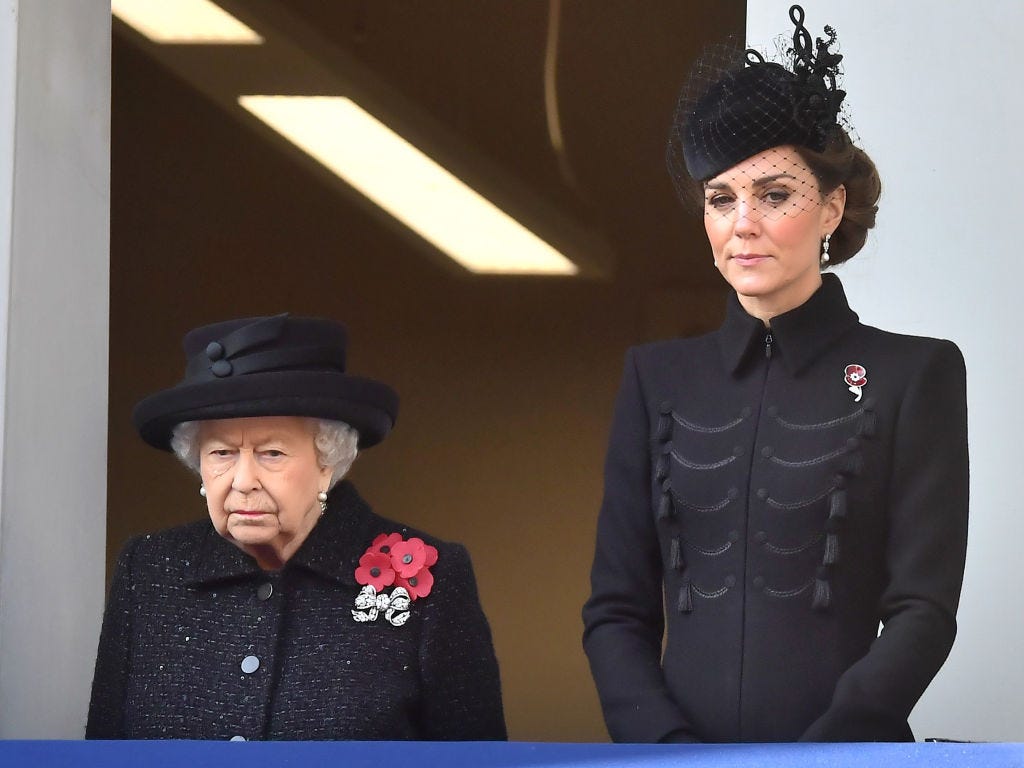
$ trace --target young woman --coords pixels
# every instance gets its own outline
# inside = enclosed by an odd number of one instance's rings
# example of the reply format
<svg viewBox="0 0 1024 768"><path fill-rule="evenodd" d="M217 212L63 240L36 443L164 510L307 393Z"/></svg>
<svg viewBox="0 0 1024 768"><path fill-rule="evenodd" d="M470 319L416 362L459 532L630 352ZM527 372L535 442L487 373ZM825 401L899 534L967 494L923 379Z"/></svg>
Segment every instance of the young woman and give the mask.
<svg viewBox="0 0 1024 768"><path fill-rule="evenodd" d="M812 46L799 5L789 11L796 29L787 67L748 51L720 70L708 55L695 69L680 101L669 149L670 168L684 197L696 187L715 264L733 290L723 326L704 336L645 345L629 350L613 419L589 600L584 609L585 645L611 735L617 741L876 741L913 739L906 718L950 651L964 563L968 501L965 371L961 354L952 342L889 333L862 324L848 305L839 278L821 271L855 256L873 224L881 184L873 163L841 126L834 31Z"/></svg>

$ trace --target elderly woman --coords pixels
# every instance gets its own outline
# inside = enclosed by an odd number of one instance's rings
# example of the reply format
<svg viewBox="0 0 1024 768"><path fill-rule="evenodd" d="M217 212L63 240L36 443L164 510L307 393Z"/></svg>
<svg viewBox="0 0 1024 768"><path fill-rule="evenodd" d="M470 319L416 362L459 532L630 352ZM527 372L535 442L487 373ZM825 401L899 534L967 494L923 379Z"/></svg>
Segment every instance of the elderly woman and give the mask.
<svg viewBox="0 0 1024 768"><path fill-rule="evenodd" d="M968 491L965 373L962 355L950 341L888 333L859 323L836 276L821 272L856 255L874 221L881 183L874 165L842 126L834 30L812 45L800 6L789 12L796 29L785 67L750 51L729 56L709 52L694 71L681 99L670 145L670 170L685 198L694 191L716 266L731 288L725 323L712 334L639 346L628 353L609 443L590 598L584 609L585 644L611 736L619 741L893 741L913 739L907 717L953 645L966 546Z"/></svg>
<svg viewBox="0 0 1024 768"><path fill-rule="evenodd" d="M210 519L129 541L118 558L102 628L86 734L88 738L260 739L485 740L506 738L497 663L466 550L375 515L344 476L358 453L383 439L394 423L398 398L389 387L345 372L346 332L337 322L284 316L227 321L193 330L184 339L187 367L184 381L139 403L133 417L142 439L154 447L173 450L199 477Z"/></svg>

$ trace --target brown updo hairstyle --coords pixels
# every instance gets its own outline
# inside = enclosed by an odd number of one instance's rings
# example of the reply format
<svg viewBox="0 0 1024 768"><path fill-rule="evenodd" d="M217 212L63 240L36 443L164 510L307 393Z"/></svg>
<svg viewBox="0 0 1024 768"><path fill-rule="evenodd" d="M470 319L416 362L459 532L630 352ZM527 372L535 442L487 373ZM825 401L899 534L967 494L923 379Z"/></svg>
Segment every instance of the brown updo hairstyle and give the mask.
<svg viewBox="0 0 1024 768"><path fill-rule="evenodd" d="M847 132L837 125L824 150L818 152L802 146L794 147L802 160L806 163L818 182L823 199L842 184L846 190L846 200L843 218L830 239L829 265L837 265L849 260L861 250L865 242L868 230L874 227L878 208L877 203L881 193L881 181L875 165L866 152L853 144Z"/></svg>

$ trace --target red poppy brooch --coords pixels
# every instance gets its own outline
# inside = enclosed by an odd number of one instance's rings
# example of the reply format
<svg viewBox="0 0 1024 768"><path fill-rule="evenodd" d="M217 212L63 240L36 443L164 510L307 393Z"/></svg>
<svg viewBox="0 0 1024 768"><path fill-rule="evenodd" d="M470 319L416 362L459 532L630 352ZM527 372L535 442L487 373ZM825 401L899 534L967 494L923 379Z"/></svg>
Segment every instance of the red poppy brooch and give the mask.
<svg viewBox="0 0 1024 768"><path fill-rule="evenodd" d="M401 626L409 619L411 603L420 598L428 596L432 589L434 580L429 568L437 562L438 556L437 549L414 536L405 541L400 533L379 534L360 559L355 572L356 581L363 586L356 598L352 616L358 622L374 622L382 612L386 620L394 626ZM389 595L385 591L389 585L395 587Z"/></svg>
<svg viewBox="0 0 1024 768"><path fill-rule="evenodd" d="M845 383L848 385L849 391L855 395L854 401L858 402L862 399L863 389L867 382L866 370L863 365L855 364L850 364L845 367L844 374Z"/></svg>

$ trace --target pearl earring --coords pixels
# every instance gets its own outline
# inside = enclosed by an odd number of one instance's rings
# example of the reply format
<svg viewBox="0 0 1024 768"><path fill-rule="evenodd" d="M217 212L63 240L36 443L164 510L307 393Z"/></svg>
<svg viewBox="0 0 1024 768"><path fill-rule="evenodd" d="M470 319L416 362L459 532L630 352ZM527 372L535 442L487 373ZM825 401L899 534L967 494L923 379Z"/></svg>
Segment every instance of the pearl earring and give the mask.
<svg viewBox="0 0 1024 768"><path fill-rule="evenodd" d="M317 499L320 505L322 514L326 511L328 496L325 491L320 491L317 495Z"/></svg>
<svg viewBox="0 0 1024 768"><path fill-rule="evenodd" d="M205 498L207 494L207 492L204 486L202 485L201 484L199 491L200 496L201 496Z"/></svg>
<svg viewBox="0 0 1024 768"><path fill-rule="evenodd" d="M820 265L823 266L827 265L830 259L829 254L829 249L831 234L830 232L824 236L822 243L822 247L820 259Z"/></svg>

